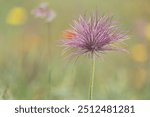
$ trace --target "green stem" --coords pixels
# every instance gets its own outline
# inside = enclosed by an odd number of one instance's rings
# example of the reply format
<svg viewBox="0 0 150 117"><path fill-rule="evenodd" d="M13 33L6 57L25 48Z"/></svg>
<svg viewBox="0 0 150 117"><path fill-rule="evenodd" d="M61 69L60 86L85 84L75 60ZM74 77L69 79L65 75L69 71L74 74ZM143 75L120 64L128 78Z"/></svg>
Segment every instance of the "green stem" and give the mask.
<svg viewBox="0 0 150 117"><path fill-rule="evenodd" d="M95 56L93 56L92 61L92 75L90 79L90 89L89 96L89 100L92 100L93 96L93 88L94 84L95 70Z"/></svg>
<svg viewBox="0 0 150 117"><path fill-rule="evenodd" d="M49 35L50 31L50 25L48 21L47 26L47 53L48 65L48 73L49 71L49 51L50 47L49 49L50 40L49 42L50 35L49 37L50 33Z"/></svg>
<svg viewBox="0 0 150 117"><path fill-rule="evenodd" d="M50 23L48 23L50 22L46 23L47 27L47 56L48 64L47 62L48 67L47 65L48 69L47 67L48 71L48 84L49 82L48 86L49 84L49 89L48 98L52 97L51 96L51 78L50 74L49 61L49 51L50 47L49 49L50 40L49 42L50 36Z"/></svg>

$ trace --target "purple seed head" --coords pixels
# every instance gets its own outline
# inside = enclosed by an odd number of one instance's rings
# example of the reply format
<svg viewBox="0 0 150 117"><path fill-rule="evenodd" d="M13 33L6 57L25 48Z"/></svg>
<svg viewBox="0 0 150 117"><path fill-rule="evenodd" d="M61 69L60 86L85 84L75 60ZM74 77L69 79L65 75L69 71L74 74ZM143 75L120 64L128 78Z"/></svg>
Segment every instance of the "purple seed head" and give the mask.
<svg viewBox="0 0 150 117"><path fill-rule="evenodd" d="M126 34L122 31L119 28L117 24L113 21L112 22L112 17L104 16L98 16L98 14L94 14L89 18L86 16L80 16L78 20L75 20L74 19L73 24L69 30L65 31L64 36L64 40L62 41L62 45L65 46L65 52L70 52L71 57L78 56L85 54L92 56L90 57L97 56L98 56L107 51L111 51L116 50L124 51L125 49L117 47L114 45L116 42L120 42L128 38Z"/></svg>

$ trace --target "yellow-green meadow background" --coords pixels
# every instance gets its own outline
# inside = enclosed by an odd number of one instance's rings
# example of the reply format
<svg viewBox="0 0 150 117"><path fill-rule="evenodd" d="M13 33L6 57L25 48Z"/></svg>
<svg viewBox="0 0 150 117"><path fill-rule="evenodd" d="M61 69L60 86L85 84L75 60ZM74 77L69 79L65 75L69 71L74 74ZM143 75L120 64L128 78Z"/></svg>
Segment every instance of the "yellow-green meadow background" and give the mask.
<svg viewBox="0 0 150 117"><path fill-rule="evenodd" d="M0 99L67 99L88 99L89 83L91 72L91 62L87 57L82 57L74 64L63 58L65 58L62 54L62 49L59 45L59 41L63 38L63 31L68 28L74 18L75 20L81 14L87 13L89 14L97 11L102 14L109 15L113 15L115 20L117 20L123 30L127 30L130 39L125 41L126 45L123 46L128 49L129 53L115 52L105 54L101 60L101 58L96 60L96 70L94 88L94 99L150 99L150 25L150 0L0 0ZM49 2L49 7L55 11L57 15L55 19L50 24L50 29L48 33L48 26L44 19L35 18L31 13L32 9L38 6L42 2Z"/></svg>

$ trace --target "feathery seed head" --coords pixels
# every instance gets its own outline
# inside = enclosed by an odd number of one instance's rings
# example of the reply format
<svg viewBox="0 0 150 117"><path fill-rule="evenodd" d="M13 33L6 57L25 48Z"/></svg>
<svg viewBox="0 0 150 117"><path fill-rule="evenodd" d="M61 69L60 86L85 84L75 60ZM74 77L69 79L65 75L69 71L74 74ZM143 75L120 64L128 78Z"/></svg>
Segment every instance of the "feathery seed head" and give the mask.
<svg viewBox="0 0 150 117"><path fill-rule="evenodd" d="M127 36L123 31L122 32L114 21L112 21L112 17L104 16L99 16L96 14L94 15L93 15L89 18L86 16L80 16L78 20L74 20L73 24L71 27L72 29L65 31L64 36L65 39L62 41L63 43L62 45L66 47L65 51L70 51L71 49L71 55L72 57L77 56L84 54L86 54L92 56L98 56L102 53L106 51L119 50L123 51L124 49L114 46L115 43L118 42L122 41L125 39L127 39Z"/></svg>

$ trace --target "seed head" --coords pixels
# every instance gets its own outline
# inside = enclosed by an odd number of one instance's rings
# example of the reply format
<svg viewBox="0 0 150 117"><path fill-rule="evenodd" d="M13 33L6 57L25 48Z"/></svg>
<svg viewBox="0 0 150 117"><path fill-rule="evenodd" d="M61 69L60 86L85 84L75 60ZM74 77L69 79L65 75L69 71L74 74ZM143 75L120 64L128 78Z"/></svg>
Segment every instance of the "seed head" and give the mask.
<svg viewBox="0 0 150 117"><path fill-rule="evenodd" d="M117 24L113 21L112 22L112 17L106 16L98 16L98 14L95 14L88 18L87 16L80 16L78 20L74 20L73 23L73 25L71 25L71 29L65 31L64 34L64 38L62 42L62 45L65 46L65 52L69 52L71 57L78 56L85 54L90 55L91 57L95 56L99 56L103 53L107 51L113 51L120 50L118 51L123 51L126 49L120 48L115 46L115 43L120 42L128 38L126 34L122 31L119 28Z"/></svg>

